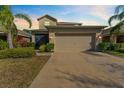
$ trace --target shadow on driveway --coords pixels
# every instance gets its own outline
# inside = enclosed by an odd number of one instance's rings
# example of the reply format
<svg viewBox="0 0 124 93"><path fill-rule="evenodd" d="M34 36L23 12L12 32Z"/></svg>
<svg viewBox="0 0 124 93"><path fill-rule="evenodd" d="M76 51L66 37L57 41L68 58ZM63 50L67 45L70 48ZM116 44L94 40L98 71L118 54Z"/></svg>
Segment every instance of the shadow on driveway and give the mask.
<svg viewBox="0 0 124 93"><path fill-rule="evenodd" d="M89 50L85 51L80 52L82 53L94 56L102 56L100 57L104 56L106 55L104 55L100 52L93 51Z"/></svg>
<svg viewBox="0 0 124 93"><path fill-rule="evenodd" d="M78 86L76 87L88 87L86 88L95 87L100 87L105 88L103 87L110 88L122 88L123 86L117 83L112 80L106 79L108 80L103 80L97 77L91 78L87 76L82 74L82 75L79 76L69 73L56 69L57 72L64 74L64 76L58 76L54 78L60 79L64 79L74 83Z"/></svg>

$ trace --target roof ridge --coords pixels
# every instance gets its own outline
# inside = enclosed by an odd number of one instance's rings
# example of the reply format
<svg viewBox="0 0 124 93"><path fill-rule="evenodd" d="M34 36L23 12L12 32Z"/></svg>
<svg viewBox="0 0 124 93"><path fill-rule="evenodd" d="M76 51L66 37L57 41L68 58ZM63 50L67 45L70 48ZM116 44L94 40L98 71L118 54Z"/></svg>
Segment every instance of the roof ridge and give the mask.
<svg viewBox="0 0 124 93"><path fill-rule="evenodd" d="M50 15L46 14L36 19L38 20L38 21L43 18L46 17L48 17L54 20L55 21L56 21L58 20Z"/></svg>

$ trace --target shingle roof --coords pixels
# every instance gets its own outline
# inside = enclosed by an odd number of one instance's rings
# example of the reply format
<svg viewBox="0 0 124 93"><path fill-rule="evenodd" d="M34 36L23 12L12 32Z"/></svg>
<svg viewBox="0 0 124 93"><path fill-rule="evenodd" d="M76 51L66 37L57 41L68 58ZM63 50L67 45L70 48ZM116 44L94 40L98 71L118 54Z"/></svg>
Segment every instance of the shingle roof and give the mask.
<svg viewBox="0 0 124 93"><path fill-rule="evenodd" d="M54 21L57 21L57 19L47 14L37 19L38 21L43 18L46 17Z"/></svg>
<svg viewBox="0 0 124 93"><path fill-rule="evenodd" d="M24 36L26 37L30 37L32 36L28 33L24 31L20 30L18 30L18 35Z"/></svg>

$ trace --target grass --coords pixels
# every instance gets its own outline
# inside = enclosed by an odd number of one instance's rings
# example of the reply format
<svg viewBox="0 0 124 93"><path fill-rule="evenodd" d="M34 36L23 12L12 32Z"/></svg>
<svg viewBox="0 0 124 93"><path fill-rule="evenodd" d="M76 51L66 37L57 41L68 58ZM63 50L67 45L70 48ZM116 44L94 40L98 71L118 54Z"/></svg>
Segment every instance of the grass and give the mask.
<svg viewBox="0 0 124 93"><path fill-rule="evenodd" d="M18 88L24 88L24 87L26 88L31 84L33 80L37 75L41 69L47 61L49 58L49 56L40 56L40 57L24 58L8 59L0 59L0 87L11 88L11 87Z"/></svg>
<svg viewBox="0 0 124 93"><path fill-rule="evenodd" d="M117 56L124 57L124 53L122 53L115 51L107 51L107 53Z"/></svg>

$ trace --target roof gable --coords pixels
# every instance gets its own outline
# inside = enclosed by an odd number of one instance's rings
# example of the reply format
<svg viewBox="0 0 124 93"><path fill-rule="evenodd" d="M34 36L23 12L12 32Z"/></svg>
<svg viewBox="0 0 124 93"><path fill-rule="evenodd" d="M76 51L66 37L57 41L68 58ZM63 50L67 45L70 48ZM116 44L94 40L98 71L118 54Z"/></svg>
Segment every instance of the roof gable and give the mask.
<svg viewBox="0 0 124 93"><path fill-rule="evenodd" d="M46 15L43 16L37 19L38 21L43 18L47 18L53 20L53 21L57 21L57 19L51 16L46 14Z"/></svg>

